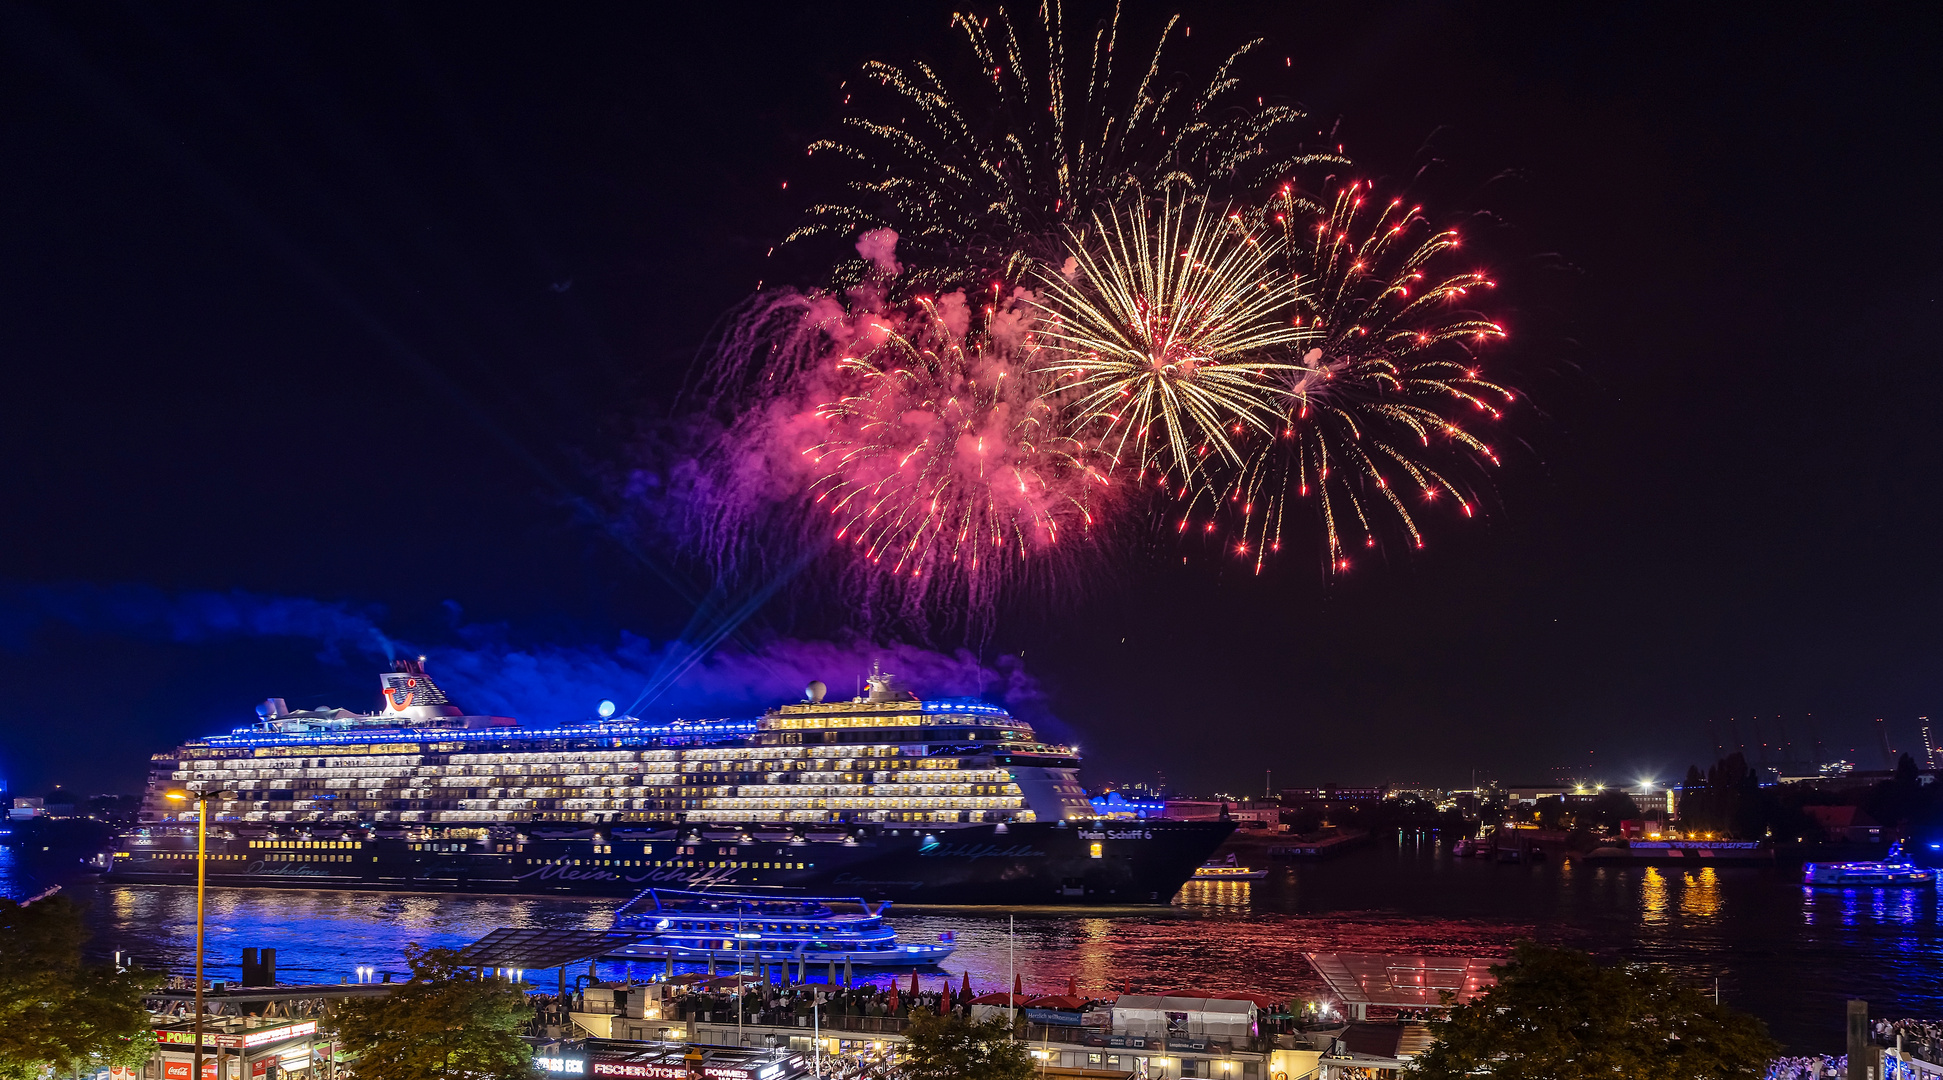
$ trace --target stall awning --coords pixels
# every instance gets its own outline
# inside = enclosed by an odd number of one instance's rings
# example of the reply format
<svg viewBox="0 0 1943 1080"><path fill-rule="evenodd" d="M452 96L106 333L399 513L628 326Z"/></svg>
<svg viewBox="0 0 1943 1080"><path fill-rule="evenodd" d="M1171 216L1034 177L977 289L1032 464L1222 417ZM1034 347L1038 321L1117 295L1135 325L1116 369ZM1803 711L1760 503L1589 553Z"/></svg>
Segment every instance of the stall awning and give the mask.
<svg viewBox="0 0 1943 1080"><path fill-rule="evenodd" d="M1381 954L1304 953L1306 957L1337 996L1347 1004L1410 1007L1439 1006L1446 991L1454 996L1455 1003L1464 1004L1496 983L1488 968L1506 962L1500 958L1437 957Z"/></svg>
<svg viewBox="0 0 1943 1080"><path fill-rule="evenodd" d="M543 969L560 967L577 961L596 959L632 942L638 936L604 931L522 928L504 928L496 930L461 950L460 961L464 967L492 967L526 969Z"/></svg>

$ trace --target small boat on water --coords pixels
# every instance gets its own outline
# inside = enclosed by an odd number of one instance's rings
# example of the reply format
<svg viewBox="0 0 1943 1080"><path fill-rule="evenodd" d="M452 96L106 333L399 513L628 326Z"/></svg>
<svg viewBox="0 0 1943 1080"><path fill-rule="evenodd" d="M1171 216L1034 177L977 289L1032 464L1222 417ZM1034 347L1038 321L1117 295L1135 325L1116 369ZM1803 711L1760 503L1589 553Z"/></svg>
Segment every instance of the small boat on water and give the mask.
<svg viewBox="0 0 1943 1080"><path fill-rule="evenodd" d="M1933 887L1937 877L1933 870L1918 866L1907 860L1900 841L1893 845L1885 860L1842 863L1811 863L1806 868L1806 883L1816 886L1847 887L1902 888Z"/></svg>
<svg viewBox="0 0 1943 1080"><path fill-rule="evenodd" d="M956 951L949 933L936 943L901 942L885 917L890 901L873 904L861 899L759 896L649 888L616 910L614 931L639 935L635 941L610 953L612 959L650 959L694 963L742 964L747 963L847 964L865 967L924 967L937 964Z"/></svg>
<svg viewBox="0 0 1943 1080"><path fill-rule="evenodd" d="M1225 860L1218 861L1212 860L1204 864L1195 871L1190 880L1199 881L1217 881L1258 880L1266 878L1268 870L1255 870L1245 866L1237 865L1236 855L1231 852Z"/></svg>

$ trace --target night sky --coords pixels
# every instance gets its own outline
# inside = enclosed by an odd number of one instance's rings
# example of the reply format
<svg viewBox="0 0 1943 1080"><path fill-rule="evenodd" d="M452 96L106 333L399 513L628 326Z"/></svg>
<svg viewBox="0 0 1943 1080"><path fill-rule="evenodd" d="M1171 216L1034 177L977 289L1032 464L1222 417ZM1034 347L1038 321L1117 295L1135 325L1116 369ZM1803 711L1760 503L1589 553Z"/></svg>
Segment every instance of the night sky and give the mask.
<svg viewBox="0 0 1943 1080"><path fill-rule="evenodd" d="M0 771L18 792L138 789L151 751L244 722L262 697L370 708L381 658L354 631L365 620L439 658L572 649L591 655L678 635L708 583L616 526L609 494L630 432L667 412L711 326L760 281L812 279L767 251L817 195L802 148L835 128L843 83L864 59L956 56L945 5L622 5L0 5ZM1888 716L1899 748L1917 742L1916 716L1943 712L1938 403L1943 400L1936 16L1926 8L1284 4L1206 5L1175 63L1202 72L1249 36L1267 37L1261 94L1302 103L1371 176L1408 179L1428 163L1445 210L1488 210L1509 340L1492 365L1528 395L1504 423L1505 462L1481 519L1435 519L1426 551L1365 561L1337 581L1297 558L1258 579L1222 561L1156 553L1085 598L1011 612L982 655L1019 654L1047 696L1032 707L1087 754L1086 781L1152 779L1203 792L1341 780L1468 784L1472 777L1670 777L1712 757L1712 724L1752 724L1881 768L1871 720ZM742 627L745 643L836 635L844 614L777 602ZM638 688L536 682L527 716L563 706L540 695L630 697ZM1126 39L1147 46L1171 7L1130 6ZM857 672L781 672L845 687Z"/></svg>

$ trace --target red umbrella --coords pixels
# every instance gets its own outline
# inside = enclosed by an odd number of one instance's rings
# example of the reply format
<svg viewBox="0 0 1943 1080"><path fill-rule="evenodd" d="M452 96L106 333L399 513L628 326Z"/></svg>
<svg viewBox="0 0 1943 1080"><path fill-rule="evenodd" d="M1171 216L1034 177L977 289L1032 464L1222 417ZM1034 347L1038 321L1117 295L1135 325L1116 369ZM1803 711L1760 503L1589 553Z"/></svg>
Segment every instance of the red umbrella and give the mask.
<svg viewBox="0 0 1943 1080"><path fill-rule="evenodd" d="M948 976L944 981L941 1003L941 1012L949 1012L953 1009L952 990Z"/></svg>
<svg viewBox="0 0 1943 1080"><path fill-rule="evenodd" d="M1022 976L1015 974L1015 981L1012 993L1015 1000L1012 1004L1016 1004L1016 998L1023 996L1022 985Z"/></svg>
<svg viewBox="0 0 1943 1080"><path fill-rule="evenodd" d="M894 979L890 988L889 998L887 1004L887 1014L894 1016L899 1005L898 988Z"/></svg>
<svg viewBox="0 0 1943 1080"><path fill-rule="evenodd" d="M909 993L914 998L918 996L920 991L917 972L914 970L911 974L911 980Z"/></svg>
<svg viewBox="0 0 1943 1080"><path fill-rule="evenodd" d="M974 996L969 979L969 973L967 970L964 974L961 996L969 1002Z"/></svg>
<svg viewBox="0 0 1943 1080"><path fill-rule="evenodd" d="M1069 976L1068 985L1068 997L1076 997L1078 996L1075 976Z"/></svg>

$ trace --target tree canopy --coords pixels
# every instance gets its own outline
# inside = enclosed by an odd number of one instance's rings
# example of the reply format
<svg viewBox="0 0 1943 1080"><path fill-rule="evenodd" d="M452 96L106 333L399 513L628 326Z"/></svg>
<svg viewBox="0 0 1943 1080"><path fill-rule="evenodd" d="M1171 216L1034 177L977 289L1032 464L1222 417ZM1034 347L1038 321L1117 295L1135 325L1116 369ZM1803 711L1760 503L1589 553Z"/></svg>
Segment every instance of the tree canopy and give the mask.
<svg viewBox="0 0 1943 1080"><path fill-rule="evenodd" d="M1498 984L1470 1003L1454 1008L1447 1020L1433 1025L1434 1044L1413 1063L1413 1075L1431 1080L1486 1077L1504 1080L1609 1080L1615 1077L1655 1077L1702 1080L1761 1077L1780 1048L1758 1019L1718 1004L1697 990L1679 985L1668 973L1640 966L1608 966L1576 950L1543 948L1524 941L1509 964L1493 968Z"/></svg>
<svg viewBox="0 0 1943 1080"><path fill-rule="evenodd" d="M387 996L347 1002L338 1012L338 1034L360 1080L529 1080L535 1075L532 1050L520 1039L520 1031L533 1013L521 990L498 980L480 978L474 970L459 966L456 950L411 946L405 952L413 977Z"/></svg>
<svg viewBox="0 0 1943 1080"><path fill-rule="evenodd" d="M1011 1026L999 1016L975 1024L959 1016L940 1017L921 1009L913 1011L904 1033L908 1039L902 1071L907 1080L1029 1080L1034 1070L1025 1045L1011 1040Z"/></svg>
<svg viewBox="0 0 1943 1080"><path fill-rule="evenodd" d="M92 1072L106 1066L137 1066L146 1061L154 1051L155 1039L143 997L160 979L138 972L123 972L82 963L81 949L88 936L78 905L56 895L28 903L0 900L0 1080L31 1080L50 1070L56 1075Z"/></svg>

